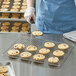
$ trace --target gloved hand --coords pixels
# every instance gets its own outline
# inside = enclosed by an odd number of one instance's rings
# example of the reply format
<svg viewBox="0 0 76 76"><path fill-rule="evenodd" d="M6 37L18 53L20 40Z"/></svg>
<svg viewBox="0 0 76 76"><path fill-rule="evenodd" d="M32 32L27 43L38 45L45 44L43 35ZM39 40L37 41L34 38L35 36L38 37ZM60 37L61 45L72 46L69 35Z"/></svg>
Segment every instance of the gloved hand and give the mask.
<svg viewBox="0 0 76 76"><path fill-rule="evenodd" d="M30 7L26 9L24 15L24 16L27 21L27 22L31 23L31 17L35 23L35 13L34 15L35 9L32 7Z"/></svg>

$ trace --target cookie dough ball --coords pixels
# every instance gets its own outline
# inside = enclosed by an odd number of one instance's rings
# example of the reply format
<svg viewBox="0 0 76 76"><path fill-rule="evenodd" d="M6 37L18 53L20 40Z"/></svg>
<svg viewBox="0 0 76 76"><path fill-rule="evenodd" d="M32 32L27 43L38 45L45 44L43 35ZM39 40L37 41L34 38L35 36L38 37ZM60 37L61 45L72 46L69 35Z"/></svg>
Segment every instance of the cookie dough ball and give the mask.
<svg viewBox="0 0 76 76"><path fill-rule="evenodd" d="M42 36L44 34L40 31L35 31L31 33L33 34L31 35L38 36Z"/></svg>
<svg viewBox="0 0 76 76"><path fill-rule="evenodd" d="M29 52L22 52L20 55L21 58L29 58L33 55Z"/></svg>
<svg viewBox="0 0 76 76"><path fill-rule="evenodd" d="M33 59L38 61L46 59L45 58L45 56L41 54L35 54L33 57Z"/></svg>
<svg viewBox="0 0 76 76"><path fill-rule="evenodd" d="M16 56L19 55L20 51L19 53L19 50L12 49L8 51L8 55L12 56Z"/></svg>
<svg viewBox="0 0 76 76"><path fill-rule="evenodd" d="M46 42L45 41L44 46L48 48L52 48L55 47L55 44L51 42Z"/></svg>
<svg viewBox="0 0 76 76"><path fill-rule="evenodd" d="M15 49L19 49L20 50L25 48L25 45L20 43L16 44L14 46Z"/></svg>
<svg viewBox="0 0 76 76"><path fill-rule="evenodd" d="M37 51L37 47L33 45L29 45L26 49L28 51L32 52Z"/></svg>
<svg viewBox="0 0 76 76"><path fill-rule="evenodd" d="M59 50L55 50L53 53L53 55L59 57L64 56L65 53L63 51Z"/></svg>
<svg viewBox="0 0 76 76"><path fill-rule="evenodd" d="M49 59L48 57L48 62L51 63L58 63L59 62L59 58L57 57L50 57Z"/></svg>
<svg viewBox="0 0 76 76"><path fill-rule="evenodd" d="M39 53L44 54L49 54L50 52L50 50L46 48L43 48L39 50Z"/></svg>
<svg viewBox="0 0 76 76"><path fill-rule="evenodd" d="M60 50L65 50L69 48L69 45L65 43L61 43L63 44L59 44L58 47Z"/></svg>
<svg viewBox="0 0 76 76"><path fill-rule="evenodd" d="M0 68L0 73L7 73L8 72L8 68L4 66L3 66L1 67Z"/></svg>

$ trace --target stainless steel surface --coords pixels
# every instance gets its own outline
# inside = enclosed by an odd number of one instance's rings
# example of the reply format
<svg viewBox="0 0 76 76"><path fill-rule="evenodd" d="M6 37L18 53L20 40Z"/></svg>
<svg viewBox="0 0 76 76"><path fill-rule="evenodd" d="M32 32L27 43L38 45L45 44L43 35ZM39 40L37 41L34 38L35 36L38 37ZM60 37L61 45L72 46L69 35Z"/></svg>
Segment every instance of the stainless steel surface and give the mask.
<svg viewBox="0 0 76 76"><path fill-rule="evenodd" d="M7 61L0 61L0 67L4 66L8 68L8 72L7 73L11 76L15 76L15 74L13 66L11 62Z"/></svg>
<svg viewBox="0 0 76 76"><path fill-rule="evenodd" d="M59 68L55 69L57 68L46 67L48 68L44 67L44 65L40 64L39 65L35 64L33 64L30 62L22 62L24 63L20 62L16 62L16 60L14 61L13 62L14 67L16 75L17 76L76 76L76 47L75 47L74 46L73 50L67 60L61 68ZM20 34L0 34L0 45L2 45L2 44L7 46L3 48L2 47L4 46L0 46L0 49L5 49L11 44L8 43L10 40L12 45L14 41L14 40L19 37L23 36L27 37L23 34L22 35ZM68 40L64 39L62 35L42 35L44 36L39 38L42 38L52 40L63 42L64 41L69 42L67 43L72 45L74 44L76 46L76 44L76 43L74 43ZM2 51L0 50L1 51L0 56L0 60L5 60L3 56L2 58ZM31 37L30 36L29 33L27 36ZM5 51L7 50L3 50Z"/></svg>

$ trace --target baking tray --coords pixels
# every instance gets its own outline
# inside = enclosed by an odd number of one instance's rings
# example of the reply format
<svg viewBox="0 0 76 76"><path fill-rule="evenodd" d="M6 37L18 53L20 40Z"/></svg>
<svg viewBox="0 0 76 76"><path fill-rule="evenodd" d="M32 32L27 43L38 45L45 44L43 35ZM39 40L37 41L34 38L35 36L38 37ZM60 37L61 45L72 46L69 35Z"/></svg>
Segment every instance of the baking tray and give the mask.
<svg viewBox="0 0 76 76"><path fill-rule="evenodd" d="M8 54L7 53L8 50L13 49L13 45L17 43L20 43L25 44L26 47L30 45L34 45L37 46L38 50L35 52L31 53L34 55L34 54L38 54L40 52L38 51L39 49L44 48L44 44L45 42L49 42L49 40L41 39L32 37L28 38L30 37L22 37L20 38L12 45L7 49L7 51L2 54L7 56L4 56L9 59L11 59L13 58L10 58ZM50 39L50 41L55 43L56 45L55 47L50 49L51 51L51 53L47 55L44 56L46 56L45 60L41 61L37 61L33 60L33 55L31 58L23 60L26 61L30 61L40 63L42 63L46 66L50 65L51 66L59 67L62 66L62 65L68 57L72 51L73 46L69 44L67 44L71 47L69 49L65 50L64 49L65 55L63 57L59 57L60 61L56 64L54 64L48 63L48 58L53 56L54 58L53 53L53 51L58 50L57 45L59 44L62 42L51 41ZM19 56L13 60L18 59L15 61L22 61L20 57ZM25 47L24 51L23 49L22 52L25 51L27 51ZM31 36L32 36L32 35L31 34ZM64 43L64 42L63 41L63 43ZM21 52L21 51L20 50L20 52Z"/></svg>
<svg viewBox="0 0 76 76"><path fill-rule="evenodd" d="M0 13L23 13L25 12L20 12L20 10L22 6L23 0L21 0L21 2L20 6L19 11L15 12L17 11L10 11L13 5L14 1L15 0L10 0L10 5L8 9L8 11L0 11ZM2 5L4 1L4 0L2 2L1 1L0 10Z"/></svg>
<svg viewBox="0 0 76 76"><path fill-rule="evenodd" d="M23 14L19 14L21 16L16 16L16 14L18 14L18 13L7 13L10 14L8 16L6 15L2 16L2 14L8 14L6 13L0 13L0 21L6 20L5 21L7 20L12 21L27 21L25 19L22 15ZM15 16L15 17L16 18L11 18L13 17ZM13 16L12 14L13 14L15 15ZM23 17L24 19L21 18ZM2 17L3 17L3 18L2 19ZM7 17L9 18L6 18ZM18 17L18 18L17 19L17 17Z"/></svg>
<svg viewBox="0 0 76 76"><path fill-rule="evenodd" d="M11 21L7 20L3 20L1 21L0 22L0 32L1 30L2 24L5 22L10 22L9 32L10 30L11 32L11 28L12 28L14 23L17 22L21 23L21 26L20 24L19 29L18 31L19 33L22 27L22 24L26 23L26 21ZM28 33L31 33L31 26L30 23L28 27L29 29ZM2 31L2 33L3 33L3 32Z"/></svg>
<svg viewBox="0 0 76 76"><path fill-rule="evenodd" d="M15 74L13 66L11 62L7 61L0 61L0 67L3 66L4 66L8 68L8 72L7 73L11 76L15 76Z"/></svg>

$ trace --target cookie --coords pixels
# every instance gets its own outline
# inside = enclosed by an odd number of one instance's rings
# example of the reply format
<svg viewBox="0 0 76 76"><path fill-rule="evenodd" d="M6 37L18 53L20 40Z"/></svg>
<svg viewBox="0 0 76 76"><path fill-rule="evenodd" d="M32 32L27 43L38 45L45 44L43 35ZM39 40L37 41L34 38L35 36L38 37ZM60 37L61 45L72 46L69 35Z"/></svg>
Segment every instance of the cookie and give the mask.
<svg viewBox="0 0 76 76"><path fill-rule="evenodd" d="M13 13L12 16L18 16L19 18L20 14L14 13Z"/></svg>
<svg viewBox="0 0 76 76"><path fill-rule="evenodd" d="M3 27L2 25L1 30L8 30L10 28L6 26Z"/></svg>
<svg viewBox="0 0 76 76"><path fill-rule="evenodd" d="M9 32L9 30L1 30L1 32Z"/></svg>
<svg viewBox="0 0 76 76"><path fill-rule="evenodd" d="M22 24L20 23L16 22L15 21L14 26L20 26Z"/></svg>
<svg viewBox="0 0 76 76"><path fill-rule="evenodd" d="M20 55L21 58L29 58L33 55L29 52L22 52Z"/></svg>
<svg viewBox="0 0 76 76"><path fill-rule="evenodd" d="M15 6L17 6L18 4L18 6L22 3L17 2L12 4Z"/></svg>
<svg viewBox="0 0 76 76"><path fill-rule="evenodd" d="M50 57L49 59L48 57L48 62L51 63L58 63L59 62L59 58L57 57Z"/></svg>
<svg viewBox="0 0 76 76"><path fill-rule="evenodd" d="M8 68L4 66L1 66L0 69L0 73L7 73L8 72Z"/></svg>
<svg viewBox="0 0 76 76"><path fill-rule="evenodd" d="M14 26L13 25L12 30L18 30L20 28L18 27Z"/></svg>
<svg viewBox="0 0 76 76"><path fill-rule="evenodd" d="M40 61L45 59L45 56L41 54L35 54L33 57L34 60Z"/></svg>
<svg viewBox="0 0 76 76"><path fill-rule="evenodd" d="M1 74L0 75L1 76L11 76L7 73L3 73Z"/></svg>
<svg viewBox="0 0 76 76"><path fill-rule="evenodd" d="M13 6L12 9L19 9L21 7L19 6Z"/></svg>
<svg viewBox="0 0 76 76"><path fill-rule="evenodd" d="M2 16L2 18L10 18L7 16Z"/></svg>
<svg viewBox="0 0 76 76"><path fill-rule="evenodd" d="M1 8L7 8L5 9L9 8L9 5L2 5Z"/></svg>
<svg viewBox="0 0 76 76"><path fill-rule="evenodd" d="M37 47L33 45L29 45L26 49L28 51L32 52L37 51Z"/></svg>
<svg viewBox="0 0 76 76"><path fill-rule="evenodd" d="M8 51L8 55L12 56L16 56L19 55L20 51L19 53L19 50L12 49Z"/></svg>
<svg viewBox="0 0 76 76"><path fill-rule="evenodd" d="M31 35L38 36L42 36L44 34L40 31L35 31L31 33L33 34Z"/></svg>
<svg viewBox="0 0 76 76"><path fill-rule="evenodd" d="M48 48L52 48L55 47L55 44L51 42L46 42L45 41L44 46Z"/></svg>
<svg viewBox="0 0 76 76"><path fill-rule="evenodd" d="M4 8L2 9L0 9L0 11L8 11L8 9Z"/></svg>
<svg viewBox="0 0 76 76"><path fill-rule="evenodd" d="M11 14L7 13L2 13L2 16L9 16Z"/></svg>
<svg viewBox="0 0 76 76"><path fill-rule="evenodd" d="M69 48L69 45L65 43L61 43L63 44L59 44L58 47L60 50L65 50Z"/></svg>
<svg viewBox="0 0 76 76"><path fill-rule="evenodd" d="M20 49L18 50L23 49L25 48L25 45L20 43L16 44L14 46L15 49Z"/></svg>
<svg viewBox="0 0 76 76"><path fill-rule="evenodd" d="M23 26L21 27L28 27L29 23L25 23L21 25Z"/></svg>
<svg viewBox="0 0 76 76"><path fill-rule="evenodd" d="M5 22L1 25L5 25L9 26L11 24L9 22Z"/></svg>
<svg viewBox="0 0 76 76"><path fill-rule="evenodd" d="M50 52L50 50L46 48L43 48L39 50L39 53L44 54L49 54Z"/></svg>
<svg viewBox="0 0 76 76"><path fill-rule="evenodd" d="M63 51L59 50L55 50L53 53L53 55L59 57L64 56L65 53Z"/></svg>
<svg viewBox="0 0 76 76"><path fill-rule="evenodd" d="M11 3L9 2L3 2L3 5L9 5Z"/></svg>
<svg viewBox="0 0 76 76"><path fill-rule="evenodd" d="M21 30L29 31L30 29L27 27L22 27Z"/></svg>

